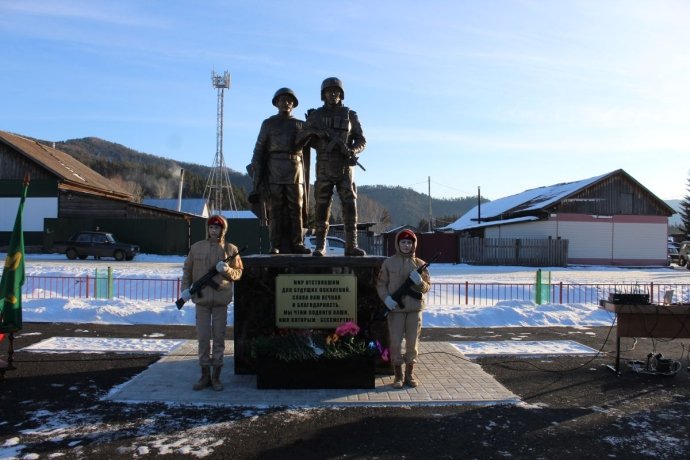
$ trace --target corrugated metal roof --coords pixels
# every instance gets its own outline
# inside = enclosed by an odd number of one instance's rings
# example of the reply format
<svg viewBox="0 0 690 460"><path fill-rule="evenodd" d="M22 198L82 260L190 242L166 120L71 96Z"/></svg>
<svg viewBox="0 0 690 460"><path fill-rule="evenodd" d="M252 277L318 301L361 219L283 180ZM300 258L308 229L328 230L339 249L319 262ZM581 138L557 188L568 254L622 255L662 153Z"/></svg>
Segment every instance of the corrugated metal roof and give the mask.
<svg viewBox="0 0 690 460"><path fill-rule="evenodd" d="M31 161L36 163L57 177L60 182L60 186L85 193L95 194L108 196L129 201L133 201L133 195L123 189L112 181L94 171L68 154L30 139L11 133L0 131L0 140L12 147Z"/></svg>
<svg viewBox="0 0 690 460"><path fill-rule="evenodd" d="M227 219L257 219L257 217L252 211L248 210L239 210L235 211L230 210L226 211L221 211L218 213Z"/></svg>
<svg viewBox="0 0 690 460"><path fill-rule="evenodd" d="M205 214L206 200L202 198L185 198L181 200L181 212L192 214L203 217L207 217L207 211ZM142 200L142 204L170 210L177 210L178 203L178 199L164 199L146 198Z"/></svg>
<svg viewBox="0 0 690 460"><path fill-rule="evenodd" d="M506 219L494 221L477 223L476 221L471 222L467 227L463 227L462 230L470 230L488 227L503 225L508 225L539 220L539 218L535 216L524 216L510 219ZM450 230L446 227L439 229L441 231L446 230Z"/></svg>
<svg viewBox="0 0 690 460"><path fill-rule="evenodd" d="M517 194L502 198L476 206L454 222L445 227L439 228L440 231L460 231L475 228L521 222L516 217L524 216L526 212L543 210L570 197L600 181L617 174L622 174L643 189L645 188L621 169L620 169L609 173L577 181L546 186L528 190ZM672 211L663 201L659 200L660 204ZM481 210L481 223L476 222ZM485 223L485 219L492 221ZM499 218L506 215L505 219ZM516 212L520 214L515 216Z"/></svg>

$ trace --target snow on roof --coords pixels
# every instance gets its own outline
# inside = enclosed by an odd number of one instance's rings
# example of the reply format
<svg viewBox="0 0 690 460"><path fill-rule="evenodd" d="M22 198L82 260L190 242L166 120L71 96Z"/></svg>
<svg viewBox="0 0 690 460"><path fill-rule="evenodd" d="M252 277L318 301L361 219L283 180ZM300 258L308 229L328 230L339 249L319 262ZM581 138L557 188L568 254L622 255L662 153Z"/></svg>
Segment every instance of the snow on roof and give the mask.
<svg viewBox="0 0 690 460"><path fill-rule="evenodd" d="M520 193L481 204L480 210L482 220L517 212L533 211L542 209L558 202L582 189L587 187L612 173L609 173L578 181L558 184L531 189ZM445 227L437 229L459 231L474 228L527 221L538 219L533 216L526 216L532 218L515 218L489 222L476 222L479 213L478 206L476 206L454 222Z"/></svg>
<svg viewBox="0 0 690 460"><path fill-rule="evenodd" d="M476 220L468 224L468 226L462 228L461 230L468 230L481 228L500 225L508 225L522 222L535 221L540 219L535 216L523 216L519 217L510 219L494 220L488 222L484 221L477 223ZM455 224L455 223L438 230L450 230L450 226Z"/></svg>

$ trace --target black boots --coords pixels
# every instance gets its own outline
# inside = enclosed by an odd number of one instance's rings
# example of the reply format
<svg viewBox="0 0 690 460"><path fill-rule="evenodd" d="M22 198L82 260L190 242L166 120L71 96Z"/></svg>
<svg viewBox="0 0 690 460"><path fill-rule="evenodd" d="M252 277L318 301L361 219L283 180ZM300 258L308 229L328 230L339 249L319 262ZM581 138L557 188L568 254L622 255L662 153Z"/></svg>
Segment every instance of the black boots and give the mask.
<svg viewBox="0 0 690 460"><path fill-rule="evenodd" d="M223 385L220 381L220 375L222 366L217 366L213 368L212 375L210 366L201 366L201 376L199 380L193 387L193 391L199 391L204 389L208 387L212 387L216 391L221 391L224 389Z"/></svg>
<svg viewBox="0 0 690 460"><path fill-rule="evenodd" d="M394 377L393 388L398 389L402 389L404 384L410 386L408 387L414 388L418 386L418 382L415 378L413 374L414 364L406 364L405 368L404 377L403 374L402 365L398 365L394 366Z"/></svg>
<svg viewBox="0 0 690 460"><path fill-rule="evenodd" d="M393 388L397 389L401 389L403 386L403 374L402 367L401 365L398 365L394 366L394 377Z"/></svg>
<svg viewBox="0 0 690 460"><path fill-rule="evenodd" d="M224 388L223 384L220 381L220 375L222 366L217 366L213 368L213 374L211 380L211 385L214 391L222 391Z"/></svg>
<svg viewBox="0 0 690 460"><path fill-rule="evenodd" d="M201 366L201 376L199 380L193 387L193 391L199 391L207 387L211 386L211 382L210 367L208 366Z"/></svg>
<svg viewBox="0 0 690 460"><path fill-rule="evenodd" d="M404 379L406 384L411 387L414 388L418 386L418 383L414 377L413 373L413 369L414 365L412 364L406 364L405 369L405 377Z"/></svg>

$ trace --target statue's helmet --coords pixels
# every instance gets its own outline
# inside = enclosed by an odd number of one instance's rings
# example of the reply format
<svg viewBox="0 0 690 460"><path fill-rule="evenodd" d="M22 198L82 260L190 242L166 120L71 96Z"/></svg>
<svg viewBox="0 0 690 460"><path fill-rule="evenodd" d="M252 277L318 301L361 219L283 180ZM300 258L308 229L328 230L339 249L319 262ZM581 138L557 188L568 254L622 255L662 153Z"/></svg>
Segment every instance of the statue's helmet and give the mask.
<svg viewBox="0 0 690 460"><path fill-rule="evenodd" d="M278 97L285 94L289 95L293 98L294 104L293 108L294 108L298 106L298 100L294 91L289 88L285 87L278 89L275 93L272 99L272 104L277 107L276 102Z"/></svg>
<svg viewBox="0 0 690 460"><path fill-rule="evenodd" d="M324 100L323 93L327 88L336 87L340 89L341 95L341 100L345 98L344 88L343 84L341 80L335 77L330 77L325 79L322 83L321 88L321 99Z"/></svg>

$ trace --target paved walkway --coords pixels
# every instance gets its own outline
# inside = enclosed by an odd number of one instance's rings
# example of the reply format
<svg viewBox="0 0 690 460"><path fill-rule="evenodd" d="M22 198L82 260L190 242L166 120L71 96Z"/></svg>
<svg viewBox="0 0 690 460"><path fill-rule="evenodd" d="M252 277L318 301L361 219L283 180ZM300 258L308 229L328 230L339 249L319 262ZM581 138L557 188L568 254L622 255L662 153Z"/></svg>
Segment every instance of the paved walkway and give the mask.
<svg viewBox="0 0 690 460"><path fill-rule="evenodd" d="M212 390L192 391L192 385L198 380L199 370L196 354L196 341L188 340L128 382L112 391L106 399L121 402L172 402L182 404L204 404L247 407L287 406L294 407L337 406L456 405L514 404L520 399L504 387L477 364L468 360L449 342L421 342L419 359L415 367L415 374L421 383L417 388L392 389L392 376L377 375L375 389L270 390L256 390L256 377L252 375L233 375L233 341L226 342L226 361L222 378L226 390L218 392Z"/></svg>

